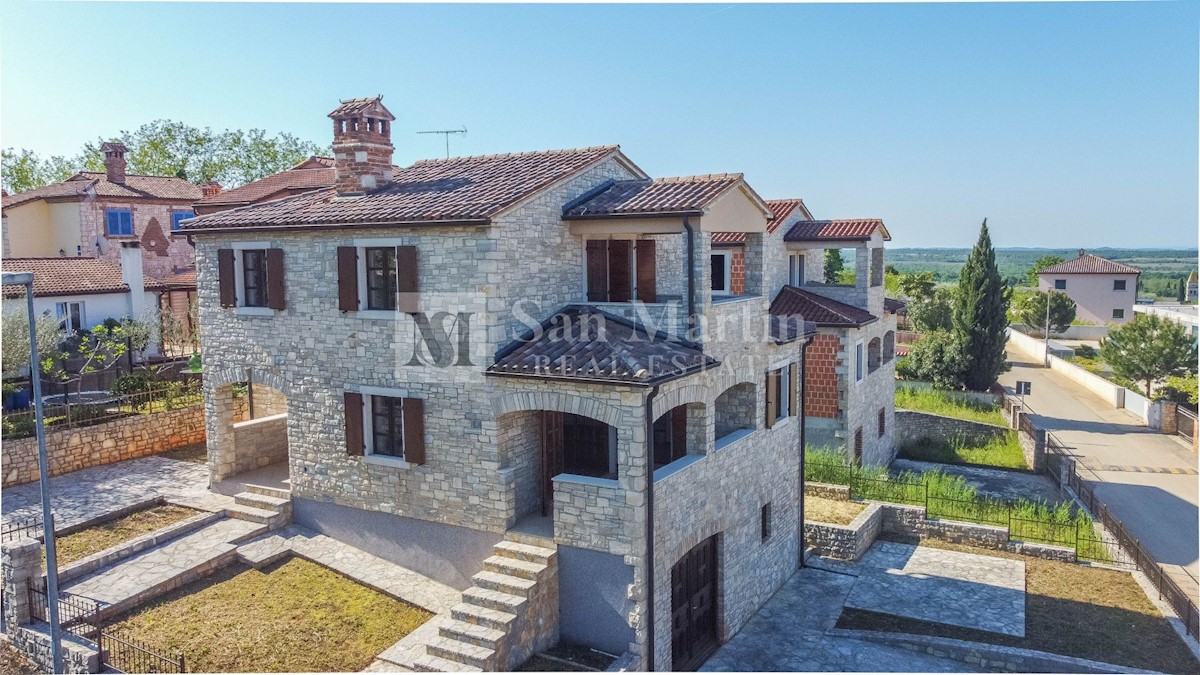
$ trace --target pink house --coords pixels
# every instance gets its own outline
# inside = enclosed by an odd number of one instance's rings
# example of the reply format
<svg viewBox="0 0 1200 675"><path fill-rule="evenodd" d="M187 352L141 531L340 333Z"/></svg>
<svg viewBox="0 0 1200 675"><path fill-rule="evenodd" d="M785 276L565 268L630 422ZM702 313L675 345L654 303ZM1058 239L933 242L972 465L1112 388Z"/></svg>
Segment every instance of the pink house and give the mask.
<svg viewBox="0 0 1200 675"><path fill-rule="evenodd" d="M1065 293L1074 300L1077 306L1076 319L1098 325L1122 324L1134 318L1133 309L1137 295L1137 282L1141 269L1092 255L1081 249L1077 258L1050 266L1038 272L1038 287L1039 291L1055 290Z"/></svg>

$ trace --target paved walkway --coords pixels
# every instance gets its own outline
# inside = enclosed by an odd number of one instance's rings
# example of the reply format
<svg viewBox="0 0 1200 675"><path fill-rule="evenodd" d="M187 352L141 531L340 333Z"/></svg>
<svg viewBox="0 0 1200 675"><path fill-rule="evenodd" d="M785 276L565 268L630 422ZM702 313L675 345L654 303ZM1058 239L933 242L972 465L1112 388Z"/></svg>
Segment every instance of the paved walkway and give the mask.
<svg viewBox="0 0 1200 675"><path fill-rule="evenodd" d="M1011 389L1017 380L1032 381L1032 392L1024 400L1035 415L1035 424L1051 431L1081 462L1080 476L1090 484L1098 498L1107 506L1164 566L1172 567L1172 576L1195 596L1200 589L1196 582L1200 569L1200 481L1195 473L1198 457L1173 437L1150 430L1128 411L1113 408L1110 404L1060 374L1043 367L1010 343L1008 352L1014 368L1000 377L1000 383ZM1138 471L1113 470L1124 466L1154 469Z"/></svg>
<svg viewBox="0 0 1200 675"><path fill-rule="evenodd" d="M906 649L825 633L832 629L857 578L805 567L796 572L734 637L717 651L699 670L707 672L783 671L804 672L988 672L964 662L915 653Z"/></svg>
<svg viewBox="0 0 1200 675"><path fill-rule="evenodd" d="M56 518L56 528L60 529L84 522L124 508L129 508L159 497L206 511L215 511L233 502L229 497L208 491L209 474L206 464L181 461L158 456L150 456L81 470L50 478L51 506ZM4 489L0 511L4 519L41 516L39 484L34 482Z"/></svg>

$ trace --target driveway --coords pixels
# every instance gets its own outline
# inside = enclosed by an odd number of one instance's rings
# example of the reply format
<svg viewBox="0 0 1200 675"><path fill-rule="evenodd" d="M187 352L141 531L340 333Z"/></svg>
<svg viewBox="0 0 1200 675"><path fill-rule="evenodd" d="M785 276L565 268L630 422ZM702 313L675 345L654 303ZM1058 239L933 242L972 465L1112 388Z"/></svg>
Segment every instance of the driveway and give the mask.
<svg viewBox="0 0 1200 675"><path fill-rule="evenodd" d="M1197 591L1200 512L1198 495L1197 456L1177 439L1148 429L1139 419L1123 409L1115 409L1105 401L1056 372L1045 368L1010 342L1008 355L1013 361L1013 370L1000 376L1000 383L1011 389L1019 379L1032 382L1032 393L1024 398L1038 426L1050 430L1079 461L1080 477L1088 482L1100 499L1171 573L1185 590Z"/></svg>

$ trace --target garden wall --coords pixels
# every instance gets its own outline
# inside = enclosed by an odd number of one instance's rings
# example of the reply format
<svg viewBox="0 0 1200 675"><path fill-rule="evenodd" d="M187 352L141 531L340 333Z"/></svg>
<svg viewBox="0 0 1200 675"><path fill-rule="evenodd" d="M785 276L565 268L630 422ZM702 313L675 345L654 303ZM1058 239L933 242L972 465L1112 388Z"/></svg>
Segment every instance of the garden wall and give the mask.
<svg viewBox="0 0 1200 675"><path fill-rule="evenodd" d="M236 474L288 460L287 412L233 424L232 431L235 463L234 472Z"/></svg>
<svg viewBox="0 0 1200 675"><path fill-rule="evenodd" d="M897 446L902 447L907 444L924 439L946 442L956 438L988 439L1002 437L1011 431L1006 427L922 412L897 409L895 413L894 439Z"/></svg>
<svg viewBox="0 0 1200 675"><path fill-rule="evenodd" d="M865 509L855 517L851 524L841 525L809 521L805 521L805 543L819 556L852 561L856 561L863 556L877 538L881 530L883 511L883 505L879 503L869 503Z"/></svg>
<svg viewBox="0 0 1200 675"><path fill-rule="evenodd" d="M98 466L159 453L178 447L205 441L204 406L199 404L167 412L134 415L98 425L47 432L46 444L50 475L54 476L94 466ZM37 455L38 448L36 436L4 441L2 449L3 487L32 482L39 478Z"/></svg>

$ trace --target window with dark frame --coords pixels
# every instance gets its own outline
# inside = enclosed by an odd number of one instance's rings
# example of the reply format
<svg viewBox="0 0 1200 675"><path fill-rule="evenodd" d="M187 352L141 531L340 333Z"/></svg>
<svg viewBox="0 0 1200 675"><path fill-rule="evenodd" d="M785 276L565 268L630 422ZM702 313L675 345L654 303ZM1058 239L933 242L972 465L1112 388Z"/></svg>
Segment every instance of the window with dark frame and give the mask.
<svg viewBox="0 0 1200 675"><path fill-rule="evenodd" d="M267 282L266 249L248 249L242 251L243 281L244 294L245 298L244 305L248 307L267 307Z"/></svg>
<svg viewBox="0 0 1200 675"><path fill-rule="evenodd" d="M712 252L710 258L711 280L711 290L714 295L727 295L731 294L730 278L731 255L728 251Z"/></svg>
<svg viewBox="0 0 1200 675"><path fill-rule="evenodd" d="M770 501L761 507L760 518L761 541L765 542L772 536L772 524L771 520L772 514L772 506Z"/></svg>
<svg viewBox="0 0 1200 675"><path fill-rule="evenodd" d="M1054 290L1065 290L1067 287L1067 279L1054 279Z"/></svg>
<svg viewBox="0 0 1200 675"><path fill-rule="evenodd" d="M1125 319L1125 313L1124 309L1112 309L1112 319Z"/></svg>
<svg viewBox="0 0 1200 675"><path fill-rule="evenodd" d="M878 422L877 426L878 430L878 437L882 438L885 434L886 428L886 409L881 408L878 413Z"/></svg>
<svg viewBox="0 0 1200 675"><path fill-rule="evenodd" d="M371 396L372 445L371 454L400 458L404 458L403 407L403 398L380 396Z"/></svg>
<svg viewBox="0 0 1200 675"><path fill-rule="evenodd" d="M1113 280L1113 291L1125 291L1127 288L1126 283L1127 285L1127 280Z"/></svg>
<svg viewBox="0 0 1200 675"><path fill-rule="evenodd" d="M395 310L397 298L397 272L396 247L370 247L365 249L366 261L366 272L367 310Z"/></svg>
<svg viewBox="0 0 1200 675"><path fill-rule="evenodd" d="M858 427L855 431L854 436L854 461L857 466L862 466L863 448L863 431L862 427Z"/></svg>

